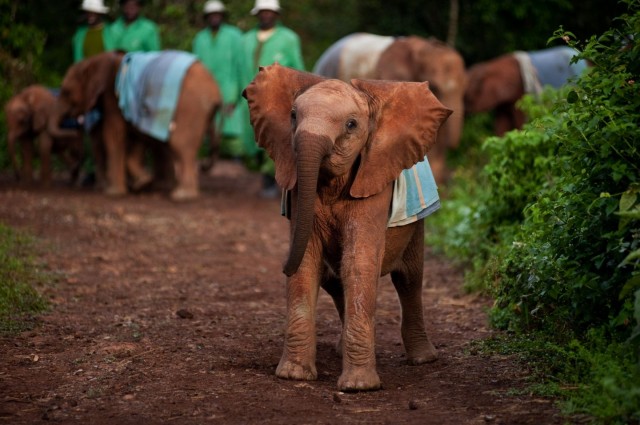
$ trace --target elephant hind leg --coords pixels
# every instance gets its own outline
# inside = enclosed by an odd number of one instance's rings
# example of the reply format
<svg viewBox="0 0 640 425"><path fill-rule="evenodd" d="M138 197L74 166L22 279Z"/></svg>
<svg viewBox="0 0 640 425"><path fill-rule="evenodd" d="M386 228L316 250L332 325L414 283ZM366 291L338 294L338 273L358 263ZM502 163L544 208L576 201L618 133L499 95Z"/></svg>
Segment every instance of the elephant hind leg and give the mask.
<svg viewBox="0 0 640 425"><path fill-rule="evenodd" d="M199 195L198 167L197 160L198 150L201 144L204 132L204 128L200 131L194 131L183 126L182 128L177 127L172 135L170 143L173 158L175 162L175 172L177 185L171 193L171 199L175 201L186 201L196 199ZM192 139L198 138L197 143Z"/></svg>
<svg viewBox="0 0 640 425"><path fill-rule="evenodd" d="M135 140L131 144L126 160L126 167L131 179L131 189L134 191L140 191L150 185L153 180L153 176L144 168L145 146L143 142L139 140Z"/></svg>
<svg viewBox="0 0 640 425"><path fill-rule="evenodd" d="M343 328L344 325L344 320L345 302L343 285L340 279L330 271L327 271L321 285L324 290L331 296L339 316ZM337 343L336 348L339 355L342 356L342 333Z"/></svg>
<svg viewBox="0 0 640 425"><path fill-rule="evenodd" d="M33 173L34 151L35 148L32 140L24 139L19 141L21 150L21 162L20 180L25 184L31 184L33 181Z"/></svg>
<svg viewBox="0 0 640 425"><path fill-rule="evenodd" d="M424 322L422 299L422 288L424 248L423 244L424 230L423 226L419 226L420 231L415 232L412 239L403 255L402 263L399 268L391 272L391 278L400 300L402 311L401 334L407 355L408 363L415 365L435 361L437 357L437 352L427 335Z"/></svg>

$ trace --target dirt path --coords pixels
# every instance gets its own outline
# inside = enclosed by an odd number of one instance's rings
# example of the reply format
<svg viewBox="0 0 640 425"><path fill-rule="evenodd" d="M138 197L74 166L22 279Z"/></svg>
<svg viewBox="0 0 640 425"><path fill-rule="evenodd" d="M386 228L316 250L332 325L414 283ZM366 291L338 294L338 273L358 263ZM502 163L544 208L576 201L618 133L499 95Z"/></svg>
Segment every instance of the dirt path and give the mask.
<svg viewBox="0 0 640 425"><path fill-rule="evenodd" d="M284 281L281 266L288 245L286 221L279 216L279 202L257 198L259 179L223 163L214 177L203 177L203 196L199 201L184 205L172 204L164 194L156 193L110 199L94 192L56 187L50 190L21 190L5 179L0 180L0 222L24 229L37 236L45 248L43 258L47 269L57 276L56 284L42 289L54 306L37 328L16 337L0 338L0 423L156 424L251 423L288 424L520 424L563 423L550 401L516 394L524 385L525 373L512 359L478 354L469 349L469 342L489 336L484 312L488 300L460 293L461 274L427 252L424 298L428 329L441 357L436 363L419 366L406 366L399 333L399 306L390 281L381 279L377 317L378 370L385 388L379 392L345 394L335 391L341 363L334 349L339 333L339 320L327 294L321 293L318 312L318 380L313 382L284 381L273 375L281 353L285 312Z"/></svg>

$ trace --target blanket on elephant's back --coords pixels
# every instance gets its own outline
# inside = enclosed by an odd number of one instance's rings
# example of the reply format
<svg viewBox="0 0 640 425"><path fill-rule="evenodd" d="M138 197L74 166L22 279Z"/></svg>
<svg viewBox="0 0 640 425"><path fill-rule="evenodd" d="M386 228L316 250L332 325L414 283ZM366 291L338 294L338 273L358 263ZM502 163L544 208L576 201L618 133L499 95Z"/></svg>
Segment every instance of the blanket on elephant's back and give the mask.
<svg viewBox="0 0 640 425"><path fill-rule="evenodd" d="M394 182L393 196L389 214L388 227L395 227L410 224L431 214L439 209L441 205L435 180L426 155L424 160L407 169L403 170L399 177ZM281 203L281 214L290 219L290 191L283 191Z"/></svg>
<svg viewBox="0 0 640 425"><path fill-rule="evenodd" d="M551 48L537 51L524 52L519 50L513 53L520 66L524 87L526 93L539 94L545 85L549 85L555 88L559 88L565 84L571 79L581 75L587 67L587 62L583 59L572 62L573 57L577 55L577 51L567 46L559 46Z"/></svg>
<svg viewBox="0 0 640 425"><path fill-rule="evenodd" d="M395 227L405 225L426 217L440 208L440 202L436 183L426 155L424 160L416 164L411 168L403 170L398 179L395 180L392 202L389 218L388 227Z"/></svg>
<svg viewBox="0 0 640 425"><path fill-rule="evenodd" d="M140 131L162 141L168 141L170 132L170 125L174 115L184 76L191 65L197 60L196 56L185 52L175 51L164 51L162 52L133 52L125 55L116 78L115 89L118 98L119 106L126 120L131 123Z"/></svg>

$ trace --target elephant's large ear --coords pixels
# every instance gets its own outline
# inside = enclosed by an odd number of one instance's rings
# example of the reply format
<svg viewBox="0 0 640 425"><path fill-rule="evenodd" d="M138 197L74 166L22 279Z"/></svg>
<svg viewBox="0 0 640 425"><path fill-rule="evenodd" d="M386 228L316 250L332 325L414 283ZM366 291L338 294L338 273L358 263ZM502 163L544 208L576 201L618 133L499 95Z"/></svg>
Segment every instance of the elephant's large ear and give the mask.
<svg viewBox="0 0 640 425"><path fill-rule="evenodd" d="M285 189L292 189L296 181L296 167L294 153L291 138L291 110L296 96L307 88L325 79L315 75L274 64L266 67L261 67L259 72L254 79L244 90L243 95L248 101L250 114L250 118L258 145L265 149L275 163L275 177L278 184Z"/></svg>
<svg viewBox="0 0 640 425"><path fill-rule="evenodd" d="M441 104L429 89L428 83L378 81L353 79L351 84L369 96L374 127L367 143L362 152L361 163L350 191L351 195L358 198L367 197L380 192L406 169L423 160L425 155L435 143L438 130L452 112Z"/></svg>

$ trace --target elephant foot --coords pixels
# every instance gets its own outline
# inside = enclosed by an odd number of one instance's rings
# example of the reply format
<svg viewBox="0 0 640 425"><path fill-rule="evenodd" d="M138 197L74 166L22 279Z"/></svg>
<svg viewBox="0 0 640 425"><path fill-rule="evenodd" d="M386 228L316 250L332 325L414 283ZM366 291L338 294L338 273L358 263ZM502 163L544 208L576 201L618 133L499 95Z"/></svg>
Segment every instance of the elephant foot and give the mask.
<svg viewBox="0 0 640 425"><path fill-rule="evenodd" d="M194 200L198 198L198 190L192 189L176 188L171 194L170 196L172 200L178 202L189 201Z"/></svg>
<svg viewBox="0 0 640 425"><path fill-rule="evenodd" d="M283 379L302 380L317 380L317 372L314 364L302 365L282 358L276 369L276 376Z"/></svg>
<svg viewBox="0 0 640 425"><path fill-rule="evenodd" d="M114 186L107 186L104 191L104 192L107 196L114 197L118 197L126 195L127 192L125 188L118 187Z"/></svg>
<svg viewBox="0 0 640 425"><path fill-rule="evenodd" d="M338 381L338 387L340 391L350 392L359 391L372 391L381 389L381 381L374 367L353 367L343 371Z"/></svg>
<svg viewBox="0 0 640 425"><path fill-rule="evenodd" d="M437 352L435 348L431 342L427 339L426 341L420 344L416 344L413 348L412 346L411 349L407 348L407 358L408 364L413 365L418 365L433 362L437 360L438 356Z"/></svg>
<svg viewBox="0 0 640 425"><path fill-rule="evenodd" d="M151 174L145 173L136 177L133 181L131 185L132 190L136 191L140 191L149 186L153 181L153 177Z"/></svg>

